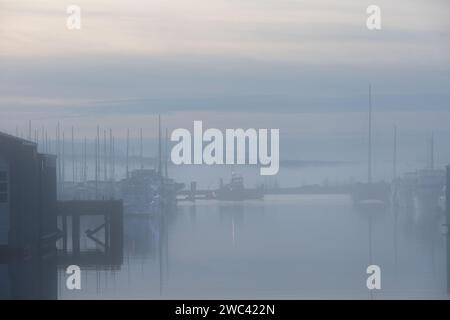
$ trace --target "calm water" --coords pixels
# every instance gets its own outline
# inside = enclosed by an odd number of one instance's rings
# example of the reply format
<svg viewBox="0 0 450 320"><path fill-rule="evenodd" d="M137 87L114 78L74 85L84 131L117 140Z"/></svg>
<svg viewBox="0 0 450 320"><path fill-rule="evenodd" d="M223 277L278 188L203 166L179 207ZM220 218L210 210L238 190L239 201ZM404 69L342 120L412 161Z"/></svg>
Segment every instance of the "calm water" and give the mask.
<svg viewBox="0 0 450 320"><path fill-rule="evenodd" d="M349 196L267 196L264 201L251 201L239 203L212 201L199 201L195 204L189 203L180 203L176 212L170 213L162 220L156 219L126 218L125 262L117 271L106 271L101 268L82 271L82 291L66 291L65 286L65 276L61 271L59 277L59 295L61 299L84 298L153 298L373 298L446 298L445 245L439 226L441 216L428 215L420 225L411 222L411 212L381 212L363 213L355 211ZM382 270L382 289L370 295L366 287L366 267L371 264L378 264Z"/></svg>

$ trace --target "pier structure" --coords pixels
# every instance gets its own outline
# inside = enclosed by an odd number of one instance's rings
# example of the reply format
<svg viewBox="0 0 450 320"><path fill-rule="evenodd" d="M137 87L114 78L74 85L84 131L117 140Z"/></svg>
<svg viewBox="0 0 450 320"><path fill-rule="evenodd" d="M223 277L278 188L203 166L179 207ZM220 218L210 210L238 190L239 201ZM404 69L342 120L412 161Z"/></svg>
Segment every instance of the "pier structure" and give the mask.
<svg viewBox="0 0 450 320"><path fill-rule="evenodd" d="M83 267L103 266L114 269L119 268L123 261L123 205L122 201L116 200L74 200L72 201L59 201L57 205L58 223L62 235L58 245L58 264L63 267L73 264Z"/></svg>

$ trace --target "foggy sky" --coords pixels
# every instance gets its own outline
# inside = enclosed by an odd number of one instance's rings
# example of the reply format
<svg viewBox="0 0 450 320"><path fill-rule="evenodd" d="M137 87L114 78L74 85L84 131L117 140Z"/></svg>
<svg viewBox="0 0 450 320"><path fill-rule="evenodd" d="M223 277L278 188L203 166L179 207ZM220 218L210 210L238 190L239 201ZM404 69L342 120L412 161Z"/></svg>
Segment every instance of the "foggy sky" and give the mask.
<svg viewBox="0 0 450 320"><path fill-rule="evenodd" d="M80 0L76 1L41 0L0 0L0 129L11 131L18 125L24 131L30 119L37 125L53 125L58 121L79 127L81 131L93 132L97 123L122 130L117 134L124 134L123 128L153 125L156 113L163 113L169 127L191 126L193 120L203 120L208 126L227 127L280 127L282 137L294 139L306 136L362 135L366 128L367 93L369 82L373 85L376 130L389 136L394 123L404 132L423 134L435 131L448 138L450 118L450 23L447 15L450 5L447 1L363 1L350 0L340 1L221 0L157 1ZM367 31L365 10L369 4L378 4L382 10L382 31L373 32ZM66 7L70 4L79 4L82 10L82 31L66 30ZM145 136L154 137L157 131L145 130Z"/></svg>

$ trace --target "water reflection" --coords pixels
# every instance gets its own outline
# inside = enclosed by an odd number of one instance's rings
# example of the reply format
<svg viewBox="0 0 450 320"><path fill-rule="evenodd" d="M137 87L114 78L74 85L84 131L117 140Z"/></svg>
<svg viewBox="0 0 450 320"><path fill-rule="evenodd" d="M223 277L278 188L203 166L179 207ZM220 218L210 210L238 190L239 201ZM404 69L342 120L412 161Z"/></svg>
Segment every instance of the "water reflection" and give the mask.
<svg viewBox="0 0 450 320"><path fill-rule="evenodd" d="M353 208L351 197L323 195L319 196L268 196L264 201L224 202L210 200L179 204L178 209L163 214L145 217L141 216L125 217L124 263L119 270L83 270L83 289L79 291L67 291L63 281L65 277L60 271L60 298L292 298L446 298L445 240L438 227L442 214L429 214L420 225L411 221L411 212L405 209L393 208L380 212L361 212ZM382 270L382 290L370 294L366 287L366 269L369 264L378 264Z"/></svg>
<svg viewBox="0 0 450 320"><path fill-rule="evenodd" d="M220 223L224 226L229 228L230 232L230 238L233 245L236 245L238 234L239 233L244 220L244 205L239 202L237 203L232 203L229 205L219 204L219 209Z"/></svg>

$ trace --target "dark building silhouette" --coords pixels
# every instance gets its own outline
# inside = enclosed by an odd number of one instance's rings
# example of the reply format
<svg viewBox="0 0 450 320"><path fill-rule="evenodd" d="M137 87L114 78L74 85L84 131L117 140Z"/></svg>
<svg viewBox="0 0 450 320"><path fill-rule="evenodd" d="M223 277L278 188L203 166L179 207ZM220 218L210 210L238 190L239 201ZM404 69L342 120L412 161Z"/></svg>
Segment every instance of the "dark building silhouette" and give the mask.
<svg viewBox="0 0 450 320"><path fill-rule="evenodd" d="M447 291L449 295L450 293L450 234L448 228L449 230L450 222L450 166L449 164L446 168L446 188L445 186L446 192L446 201L445 205L446 215L446 223L447 233L446 235L447 239L447 244L446 246L447 250L446 254L447 264Z"/></svg>
<svg viewBox="0 0 450 320"><path fill-rule="evenodd" d="M0 132L0 298L7 299L57 299L57 262L55 241L57 237L56 212L56 157L38 153L36 144L32 142L9 135Z"/></svg>

